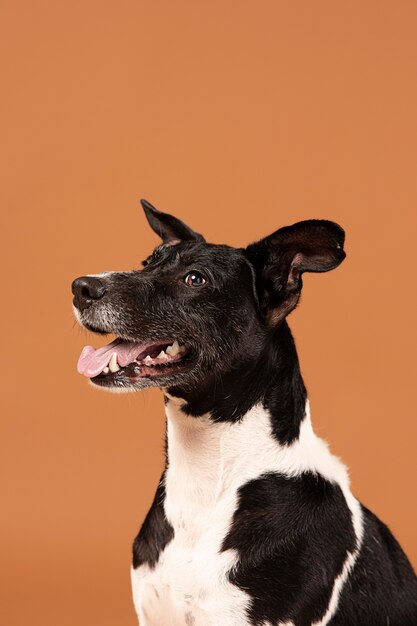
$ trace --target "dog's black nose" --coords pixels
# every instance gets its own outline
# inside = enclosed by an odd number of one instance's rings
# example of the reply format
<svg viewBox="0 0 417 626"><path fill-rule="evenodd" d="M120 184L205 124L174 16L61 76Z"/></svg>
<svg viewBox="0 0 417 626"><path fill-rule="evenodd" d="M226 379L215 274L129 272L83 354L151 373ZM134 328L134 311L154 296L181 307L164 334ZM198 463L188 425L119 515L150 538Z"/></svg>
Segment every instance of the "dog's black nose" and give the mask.
<svg viewBox="0 0 417 626"><path fill-rule="evenodd" d="M72 284L72 291L74 295L73 303L80 310L88 308L93 302L102 298L106 291L106 288L103 283L99 278L91 276L83 276L74 280Z"/></svg>

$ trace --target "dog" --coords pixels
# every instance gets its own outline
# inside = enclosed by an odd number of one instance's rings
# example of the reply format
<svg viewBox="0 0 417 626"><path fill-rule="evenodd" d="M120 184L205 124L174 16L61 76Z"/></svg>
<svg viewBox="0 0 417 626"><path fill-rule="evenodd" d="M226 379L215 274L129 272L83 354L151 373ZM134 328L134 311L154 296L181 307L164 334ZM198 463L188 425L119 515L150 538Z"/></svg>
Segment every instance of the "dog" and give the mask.
<svg viewBox="0 0 417 626"><path fill-rule="evenodd" d="M118 391L135 391L157 386L163 389L167 419L166 465L149 512L133 544L132 580L134 604L141 626L417 626L417 580L410 563L389 529L351 494L347 470L312 429L309 406L294 341L286 319L299 302L304 272L326 272L337 267L345 258L343 228L328 220L307 220L283 228L243 249L211 244L176 217L159 211L146 201L141 201L148 223L162 241L138 270L82 276L72 283L76 319L92 333L115 333L117 339L99 350L87 345L79 356L78 371L98 387Z"/></svg>

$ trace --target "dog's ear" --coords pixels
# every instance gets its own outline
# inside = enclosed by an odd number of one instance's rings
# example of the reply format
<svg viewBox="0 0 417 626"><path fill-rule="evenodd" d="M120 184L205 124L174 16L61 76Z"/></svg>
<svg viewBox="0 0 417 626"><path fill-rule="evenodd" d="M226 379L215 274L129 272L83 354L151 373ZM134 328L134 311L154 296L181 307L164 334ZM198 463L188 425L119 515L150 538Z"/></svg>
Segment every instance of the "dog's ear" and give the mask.
<svg viewBox="0 0 417 626"><path fill-rule="evenodd" d="M146 200L142 199L140 201L150 226L153 230L162 240L165 245L174 245L182 242L189 241L204 242L205 240L201 234L197 233L176 217L169 215L158 210Z"/></svg>
<svg viewBox="0 0 417 626"><path fill-rule="evenodd" d="M343 247L345 235L343 229L335 223L327 220L307 220L282 228L265 238L248 246L246 250L246 255L255 268L258 284L258 289L262 308L267 317L268 322L272 327L278 323L295 308L299 299L302 287L302 272L325 272L336 268L346 256Z"/></svg>

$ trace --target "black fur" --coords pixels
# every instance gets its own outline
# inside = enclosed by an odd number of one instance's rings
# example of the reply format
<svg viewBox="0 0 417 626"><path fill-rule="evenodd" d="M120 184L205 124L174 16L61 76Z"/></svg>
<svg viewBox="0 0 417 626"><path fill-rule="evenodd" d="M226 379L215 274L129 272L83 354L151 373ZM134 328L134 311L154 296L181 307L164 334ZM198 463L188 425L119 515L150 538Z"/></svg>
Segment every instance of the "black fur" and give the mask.
<svg viewBox="0 0 417 626"><path fill-rule="evenodd" d="M308 626L324 614L328 605L335 578L341 571L348 552L352 552L356 545L350 512L340 488L317 475L306 473L298 477L292 478L276 474L269 474L246 484L240 489L238 507L234 515L232 527L223 544L223 550L236 549L239 555L239 563L230 576L231 581L242 589L249 590L252 600L249 612L251 623L260 625L267 621L275 624L279 621L292 621L299 626Z"/></svg>
<svg viewBox="0 0 417 626"><path fill-rule="evenodd" d="M174 532L172 527L167 520L165 514L163 506L165 498L164 475L163 475L156 491L153 503L133 544L133 567L136 568L145 563L152 568L155 566L159 558L159 554L174 537Z"/></svg>
<svg viewBox="0 0 417 626"><path fill-rule="evenodd" d="M205 382L196 389L186 389L179 386L169 388L170 394L186 399L187 404L182 408L186 413L194 417L209 413L214 421L222 422L226 421L233 422L237 421L253 406L260 401L271 414L273 433L280 443L289 444L298 437L300 424L305 415L306 391L301 375L293 338L285 320L278 328L268 332L262 338L262 350L255 344L260 340L250 328L245 346L249 356L240 358L238 363L220 377L208 375Z"/></svg>

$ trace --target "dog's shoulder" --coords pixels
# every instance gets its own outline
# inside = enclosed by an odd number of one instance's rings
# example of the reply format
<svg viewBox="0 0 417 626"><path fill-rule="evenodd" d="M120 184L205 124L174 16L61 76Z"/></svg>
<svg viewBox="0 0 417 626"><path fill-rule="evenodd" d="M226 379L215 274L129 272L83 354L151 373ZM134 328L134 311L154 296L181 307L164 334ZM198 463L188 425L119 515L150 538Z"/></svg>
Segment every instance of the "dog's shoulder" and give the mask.
<svg viewBox="0 0 417 626"><path fill-rule="evenodd" d="M239 505L235 513L232 526L223 544L223 549L235 549L239 556L238 564L231 573L232 582L248 592L252 599L250 612L253 621L266 619L274 624L290 616L302 616L306 623L313 623L324 615L331 599L335 580L342 570L349 554L353 555L357 544L357 540L350 510L340 486L313 472L305 472L295 477L291 477L271 472L242 486L239 495Z"/></svg>

